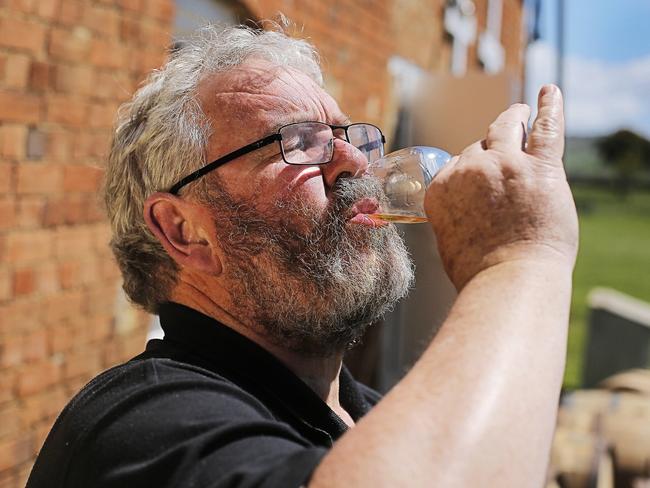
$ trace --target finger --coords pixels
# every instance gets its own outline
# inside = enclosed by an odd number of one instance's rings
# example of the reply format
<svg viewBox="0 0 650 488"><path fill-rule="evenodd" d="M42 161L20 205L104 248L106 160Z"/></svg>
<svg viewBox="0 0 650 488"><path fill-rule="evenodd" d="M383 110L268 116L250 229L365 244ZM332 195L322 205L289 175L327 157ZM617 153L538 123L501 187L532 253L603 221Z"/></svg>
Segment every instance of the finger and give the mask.
<svg viewBox="0 0 650 488"><path fill-rule="evenodd" d="M539 158L555 161L561 160L564 149L564 125L563 102L561 91L554 85L544 85L539 93L538 102L538 113L528 137L526 152Z"/></svg>
<svg viewBox="0 0 650 488"><path fill-rule="evenodd" d="M530 115L530 106L523 104L514 104L505 111L501 113L493 123L489 127L485 143L488 149L504 151L522 150L525 133L525 128Z"/></svg>
<svg viewBox="0 0 650 488"><path fill-rule="evenodd" d="M475 142L464 149L461 154L469 156L479 154L484 152L487 148L485 140L481 140Z"/></svg>

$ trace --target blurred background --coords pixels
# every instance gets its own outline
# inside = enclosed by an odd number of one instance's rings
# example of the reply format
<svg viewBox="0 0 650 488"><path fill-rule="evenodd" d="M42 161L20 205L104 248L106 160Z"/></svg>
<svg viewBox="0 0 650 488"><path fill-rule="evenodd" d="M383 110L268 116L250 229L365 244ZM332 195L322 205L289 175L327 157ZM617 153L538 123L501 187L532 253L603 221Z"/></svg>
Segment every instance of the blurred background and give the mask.
<svg viewBox="0 0 650 488"><path fill-rule="evenodd" d="M120 276L107 245L110 234L98 196L114 115L152 68L159 67L182 38L206 22L238 23L273 18L281 11L295 23L292 34L309 39L321 52L326 87L352 119L373 122L384 129L390 150L412 145L435 145L454 153L483 136L488 123L510 103L524 101L534 106L539 87L546 82L558 83L565 93L567 126L565 162L580 216L581 243L575 275L566 373L548 486L641 487L650 485L650 142L650 3L646 0L331 0L0 0L0 488L23 487L35 456L58 413L79 388L99 372L139 353L147 338L158 334L156 319L130 306L120 289ZM435 238L427 225L401 226L417 267L415 290L380 324L370 329L363 342L345 360L359 379L385 392L411 367L444 319L455 296L435 250Z"/></svg>

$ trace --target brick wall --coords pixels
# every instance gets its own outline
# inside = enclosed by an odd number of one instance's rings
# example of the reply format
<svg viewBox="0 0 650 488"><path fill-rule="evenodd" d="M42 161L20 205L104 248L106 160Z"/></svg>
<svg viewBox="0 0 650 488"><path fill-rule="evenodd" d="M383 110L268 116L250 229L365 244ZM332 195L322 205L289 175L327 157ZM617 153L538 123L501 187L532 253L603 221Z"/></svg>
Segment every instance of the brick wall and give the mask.
<svg viewBox="0 0 650 488"><path fill-rule="evenodd" d="M96 373L137 353L143 345L146 319L125 305L116 311L120 275L108 249L109 230L98 203L101 165L107 150L113 118L118 105L128 98L145 73L163 61L173 14L172 2L165 0L78 1L70 0L0 0L0 487L23 487L34 457L58 412L75 392Z"/></svg>
<svg viewBox="0 0 650 488"><path fill-rule="evenodd" d="M109 230L97 200L103 161L106 153L114 114L120 103L128 98L146 73L163 61L173 25L173 0L0 0L0 488L22 488L37 452L59 411L73 394L95 374L141 351L148 317L126 305L119 293L120 277L107 246ZM280 10L304 28L301 35L309 38L321 51L327 87L352 118L390 126L395 110L390 104L391 82L386 66L391 55L398 54L429 70L447 70L450 49L442 34L442 0L330 0L248 0L243 3L256 18L271 18ZM517 32L506 39L509 70L521 71L520 37ZM504 14L511 24L521 22L521 1L505 0ZM486 2L476 2L479 13ZM478 69L474 54L471 68Z"/></svg>

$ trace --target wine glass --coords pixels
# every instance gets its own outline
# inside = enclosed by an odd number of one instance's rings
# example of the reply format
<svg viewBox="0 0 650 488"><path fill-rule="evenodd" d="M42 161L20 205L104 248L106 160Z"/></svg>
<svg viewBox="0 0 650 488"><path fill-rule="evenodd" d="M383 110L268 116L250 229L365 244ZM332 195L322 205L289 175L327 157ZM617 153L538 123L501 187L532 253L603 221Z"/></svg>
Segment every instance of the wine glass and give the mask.
<svg viewBox="0 0 650 488"><path fill-rule="evenodd" d="M375 220L402 223L417 223L426 222L427 218L424 209L424 198L426 189L435 176L451 159L451 155L442 149L424 146L414 146L395 151L371 163L368 168L369 173L380 180L388 200L387 204L383 205L377 213L367 215Z"/></svg>

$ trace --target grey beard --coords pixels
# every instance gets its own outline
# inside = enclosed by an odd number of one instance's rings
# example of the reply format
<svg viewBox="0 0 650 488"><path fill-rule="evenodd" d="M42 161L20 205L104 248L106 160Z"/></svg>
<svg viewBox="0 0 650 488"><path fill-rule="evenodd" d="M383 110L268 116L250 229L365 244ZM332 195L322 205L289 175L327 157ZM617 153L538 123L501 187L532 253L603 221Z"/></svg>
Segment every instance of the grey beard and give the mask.
<svg viewBox="0 0 650 488"><path fill-rule="evenodd" d="M378 184L370 178L355 179L341 178L333 188L332 203L323 216L317 219L313 209L294 199L277 202L274 208L262 211L235 199L222 190L210 197L210 203L215 209L217 229L227 260L225 267L236 317L275 344L303 355L326 357L343 350L360 339L368 326L376 321L406 295L413 281L413 266L403 241L393 225L377 228L346 225L346 211L361 197L374 197L381 201L384 197Z"/></svg>

